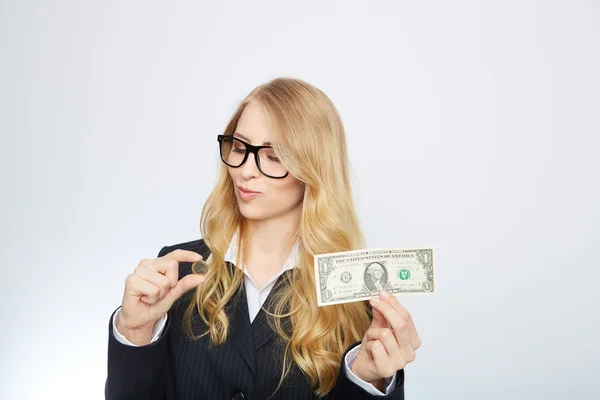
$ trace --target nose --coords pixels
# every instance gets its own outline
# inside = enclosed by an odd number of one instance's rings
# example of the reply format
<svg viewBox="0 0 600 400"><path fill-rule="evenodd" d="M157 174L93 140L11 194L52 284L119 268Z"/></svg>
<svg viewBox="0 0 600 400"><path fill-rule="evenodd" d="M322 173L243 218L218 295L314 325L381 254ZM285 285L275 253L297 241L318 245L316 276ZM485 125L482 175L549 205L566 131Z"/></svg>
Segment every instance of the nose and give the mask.
<svg viewBox="0 0 600 400"><path fill-rule="evenodd" d="M256 154L252 153L247 155L248 157L245 163L240 167L241 169L242 178L246 180L257 177L261 174L256 163Z"/></svg>

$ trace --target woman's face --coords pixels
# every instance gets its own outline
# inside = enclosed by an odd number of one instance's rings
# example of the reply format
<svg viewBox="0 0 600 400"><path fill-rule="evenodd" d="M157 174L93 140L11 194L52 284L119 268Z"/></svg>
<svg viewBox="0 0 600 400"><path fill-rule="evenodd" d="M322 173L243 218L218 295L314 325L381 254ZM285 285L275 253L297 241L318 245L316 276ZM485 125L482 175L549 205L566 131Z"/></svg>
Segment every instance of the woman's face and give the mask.
<svg viewBox="0 0 600 400"><path fill-rule="evenodd" d="M253 154L249 154L246 162L238 168L227 167L234 184L236 197L241 213L245 218L255 220L262 220L287 216L292 213L300 213L304 189L303 184L290 174L281 179L270 178L262 174L258 168ZM238 122L234 136L253 145L271 145L272 130L266 113L260 103L251 101L244 109Z"/></svg>

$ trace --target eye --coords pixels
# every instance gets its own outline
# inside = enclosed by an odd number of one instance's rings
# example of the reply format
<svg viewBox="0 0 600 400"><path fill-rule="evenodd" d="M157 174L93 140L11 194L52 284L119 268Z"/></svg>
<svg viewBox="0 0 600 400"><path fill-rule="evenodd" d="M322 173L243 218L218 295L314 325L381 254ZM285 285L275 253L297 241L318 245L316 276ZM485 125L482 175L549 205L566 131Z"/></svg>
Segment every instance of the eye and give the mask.
<svg viewBox="0 0 600 400"><path fill-rule="evenodd" d="M235 142L232 148L232 152L238 153L241 154L245 154L246 150L245 146L241 144Z"/></svg>
<svg viewBox="0 0 600 400"><path fill-rule="evenodd" d="M269 162L279 163L280 161L279 157L277 157L273 149L271 148L264 148L261 151L261 155L262 153L264 158L265 156L266 158Z"/></svg>

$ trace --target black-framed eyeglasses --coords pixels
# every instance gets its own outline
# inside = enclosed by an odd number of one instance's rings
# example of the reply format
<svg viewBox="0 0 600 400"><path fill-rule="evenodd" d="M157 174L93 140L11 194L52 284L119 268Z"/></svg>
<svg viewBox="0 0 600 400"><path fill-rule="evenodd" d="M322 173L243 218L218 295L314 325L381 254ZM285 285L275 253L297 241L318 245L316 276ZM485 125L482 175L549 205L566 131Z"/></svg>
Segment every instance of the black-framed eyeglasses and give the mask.
<svg viewBox="0 0 600 400"><path fill-rule="evenodd" d="M217 139L219 143L220 155L223 162L227 165L233 168L237 168L243 165L248 160L248 154L253 153L257 167L261 173L268 177L278 179L285 178L289 173L275 154L272 146L255 146L231 135L218 135Z"/></svg>

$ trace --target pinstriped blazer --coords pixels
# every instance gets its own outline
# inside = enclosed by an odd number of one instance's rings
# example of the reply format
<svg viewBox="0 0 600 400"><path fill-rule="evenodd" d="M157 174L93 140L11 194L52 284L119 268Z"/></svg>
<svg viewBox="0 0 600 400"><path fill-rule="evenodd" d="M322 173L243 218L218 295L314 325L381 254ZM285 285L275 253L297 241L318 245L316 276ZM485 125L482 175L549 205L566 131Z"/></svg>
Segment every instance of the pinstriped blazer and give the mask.
<svg viewBox="0 0 600 400"><path fill-rule="evenodd" d="M261 309L254 320L250 322L244 286L243 284L226 309L230 322L229 336L223 345L214 346L207 335L196 341L190 341L181 327L184 312L194 291L190 290L176 302L168 313L167 323L161 337L155 342L145 346L135 347L125 345L116 340L112 331L114 312L109 320L108 361L108 373L105 386L105 396L107 400L137 399L162 400L193 400L203 399L266 400L272 395L279 381L282 367L284 346L278 335L269 325L265 311ZM383 399L404 400L404 370L397 371L395 391L386 396L373 396L349 380L341 364L335 388L324 398L330 400L350 399L354 400ZM308 381L295 364L281 388L270 398L275 399L299 400L318 399ZM201 239L162 248L158 255L160 257L176 249L183 249L197 252L207 259L211 251ZM207 327L196 312L192 321L194 333L205 332ZM286 282L281 275L265 302L264 308L269 309L273 295ZM185 262L179 264L179 279L191 272L191 263ZM359 344L355 343L348 350Z"/></svg>

